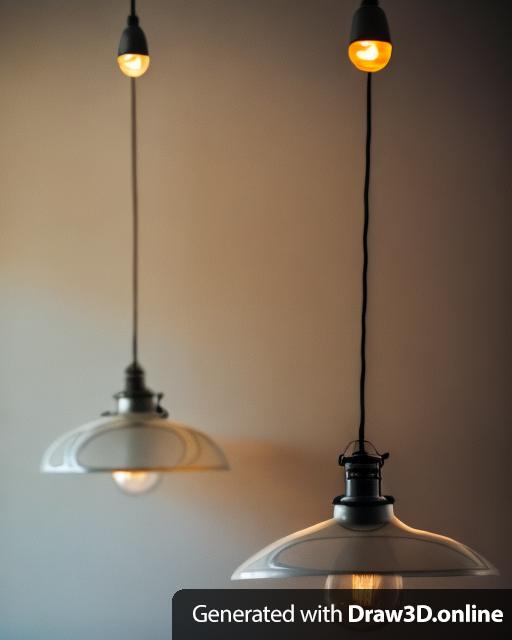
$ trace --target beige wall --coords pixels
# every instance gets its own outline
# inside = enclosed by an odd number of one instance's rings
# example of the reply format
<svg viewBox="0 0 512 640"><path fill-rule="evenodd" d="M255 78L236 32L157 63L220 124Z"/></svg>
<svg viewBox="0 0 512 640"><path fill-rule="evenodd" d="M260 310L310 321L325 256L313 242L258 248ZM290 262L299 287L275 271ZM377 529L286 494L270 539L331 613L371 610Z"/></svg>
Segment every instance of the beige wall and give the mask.
<svg viewBox="0 0 512 640"><path fill-rule="evenodd" d="M228 587L232 568L268 541L329 516L331 498L343 490L336 455L355 433L357 413L364 79L345 60L345 39L355 2L344 0L140 0L140 11L153 54L151 71L140 83L140 139L142 243L142 359L153 387L164 391L173 417L206 430L224 446L233 465L230 474L170 475L153 494L138 500L121 495L107 477L51 477L37 472L42 450L58 435L109 408L129 356L129 190L128 83L116 69L113 56L129 3L117 0L2 0L0 157L1 411L0 637L7 640L111 638L163 640L169 636L169 597L180 587ZM501 585L511 585L509 460L510 456L510 101L507 89L510 11L505 1L389 0L385 2L396 45L391 67L375 79L375 137L370 286L368 410L369 438L393 453L385 474L385 492L396 494L398 514L409 523L453 536L480 550L502 569Z"/></svg>

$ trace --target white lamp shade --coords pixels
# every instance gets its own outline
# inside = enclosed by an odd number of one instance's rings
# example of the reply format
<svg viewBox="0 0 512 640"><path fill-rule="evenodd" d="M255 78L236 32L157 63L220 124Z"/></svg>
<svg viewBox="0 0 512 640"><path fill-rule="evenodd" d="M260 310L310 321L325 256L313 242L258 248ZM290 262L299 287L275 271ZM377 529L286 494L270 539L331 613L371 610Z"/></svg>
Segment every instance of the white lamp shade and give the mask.
<svg viewBox="0 0 512 640"><path fill-rule="evenodd" d="M285 537L265 548L241 565L232 576L232 580L283 578L353 574L392 574L408 577L497 575L497 571L490 562L468 547L447 537L411 528L394 516L392 505L386 505L390 515L385 523L369 527L350 527L336 517Z"/></svg>
<svg viewBox="0 0 512 640"><path fill-rule="evenodd" d="M224 452L207 436L194 428L166 419L155 412L117 414L88 423L65 434L52 443L44 453L41 465L41 471L49 473L84 473L126 471L157 471L161 472L215 470L224 470L229 468Z"/></svg>

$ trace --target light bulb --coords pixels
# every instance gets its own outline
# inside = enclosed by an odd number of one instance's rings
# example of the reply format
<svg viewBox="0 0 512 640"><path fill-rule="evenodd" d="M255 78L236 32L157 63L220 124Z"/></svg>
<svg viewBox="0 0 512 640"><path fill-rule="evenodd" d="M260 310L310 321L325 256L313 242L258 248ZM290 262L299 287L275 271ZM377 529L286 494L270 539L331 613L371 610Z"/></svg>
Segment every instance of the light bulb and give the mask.
<svg viewBox="0 0 512 640"><path fill-rule="evenodd" d="M148 70L150 63L150 59L149 55L145 55L134 53L125 53L117 57L118 64L121 71L127 76L136 78L141 76Z"/></svg>
<svg viewBox="0 0 512 640"><path fill-rule="evenodd" d="M160 475L154 472L138 471L116 471L112 473L113 480L122 491L130 495L139 495L147 492L154 488L160 479Z"/></svg>
<svg viewBox="0 0 512 640"><path fill-rule="evenodd" d="M336 596L336 590L344 590L349 592L349 604L356 604L366 608L384 608L396 605L400 597L400 592L403 585L402 577L398 575L390 575L372 574L367 574L329 575L326 580L325 587L328 592L328 600L334 604L342 604L337 602L340 598Z"/></svg>
<svg viewBox="0 0 512 640"><path fill-rule="evenodd" d="M358 40L349 44L348 54L351 61L359 70L366 72L376 72L381 70L386 67L390 60L392 52L392 47L391 43L387 42L372 40Z"/></svg>

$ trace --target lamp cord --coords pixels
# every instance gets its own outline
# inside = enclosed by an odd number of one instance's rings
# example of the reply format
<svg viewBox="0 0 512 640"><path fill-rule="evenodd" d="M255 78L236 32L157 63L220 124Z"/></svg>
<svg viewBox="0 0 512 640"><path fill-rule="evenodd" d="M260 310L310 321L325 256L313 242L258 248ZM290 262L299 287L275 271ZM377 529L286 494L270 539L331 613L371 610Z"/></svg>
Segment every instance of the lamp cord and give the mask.
<svg viewBox="0 0 512 640"><path fill-rule="evenodd" d="M132 193L132 360L135 365L138 361L138 262L139 258L138 243L138 183L137 160L137 123L136 100L136 78L130 78L131 110L131 171Z"/></svg>
<svg viewBox="0 0 512 640"><path fill-rule="evenodd" d="M366 324L368 297L368 234L370 210L369 205L370 174L371 164L372 115L372 73L367 73L367 113L366 124L367 128L366 137L365 162L364 203L363 246L362 294L361 327L361 348L360 352L361 358L360 389L360 420L358 440L359 442L359 451L365 452L365 423L366 419L365 402L366 366Z"/></svg>

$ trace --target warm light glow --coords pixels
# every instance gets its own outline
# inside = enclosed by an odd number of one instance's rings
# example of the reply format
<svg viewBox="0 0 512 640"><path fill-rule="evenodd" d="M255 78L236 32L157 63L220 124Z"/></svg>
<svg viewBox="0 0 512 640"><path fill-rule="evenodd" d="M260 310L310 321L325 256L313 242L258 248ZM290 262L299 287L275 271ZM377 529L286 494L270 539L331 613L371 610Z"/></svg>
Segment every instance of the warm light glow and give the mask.
<svg viewBox="0 0 512 640"><path fill-rule="evenodd" d="M402 577L397 575L363 574L346 575L329 575L324 586L328 590L347 590L351 591L351 602L364 607L374 607L380 604L398 599L398 592L402 589L403 583Z"/></svg>
<svg viewBox="0 0 512 640"><path fill-rule="evenodd" d="M127 53L117 57L119 67L124 74L130 77L134 77L136 78L141 76L146 72L149 67L150 61L150 57L147 55Z"/></svg>
<svg viewBox="0 0 512 640"><path fill-rule="evenodd" d="M374 574L355 574L351 576L352 585L352 589L376 589L381 588L382 581L382 576Z"/></svg>
<svg viewBox="0 0 512 640"><path fill-rule="evenodd" d="M390 60L392 52L392 44L387 42L361 40L363 41L356 41L350 44L348 52L350 60L359 70L367 72L376 72L381 70L386 67Z"/></svg>
<svg viewBox="0 0 512 640"><path fill-rule="evenodd" d="M112 475L114 481L123 492L132 495L139 495L148 491L155 487L160 477L158 473L142 471L116 471L112 473Z"/></svg>

